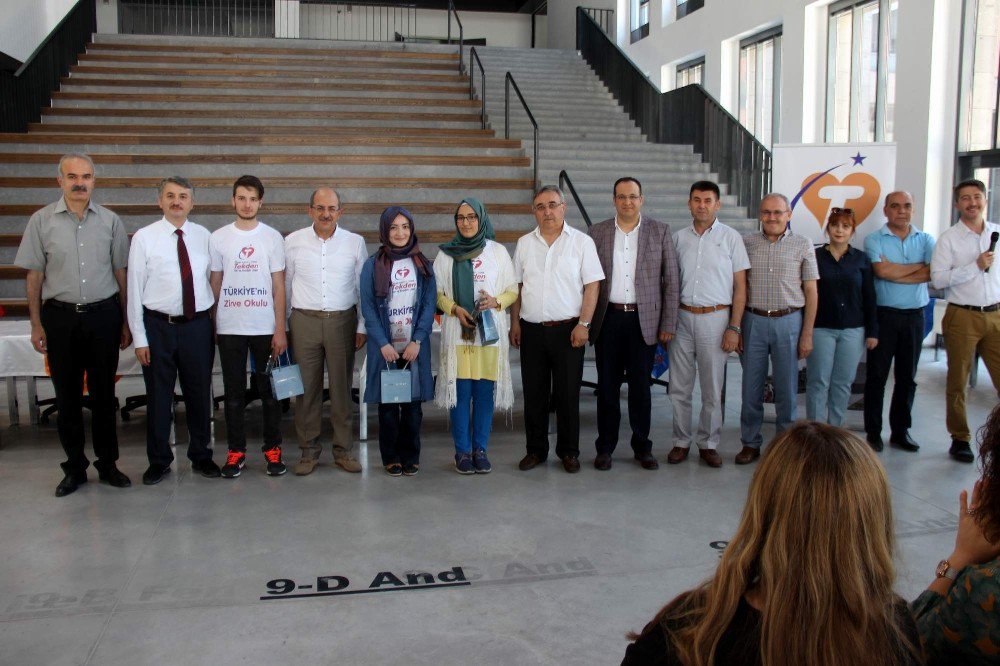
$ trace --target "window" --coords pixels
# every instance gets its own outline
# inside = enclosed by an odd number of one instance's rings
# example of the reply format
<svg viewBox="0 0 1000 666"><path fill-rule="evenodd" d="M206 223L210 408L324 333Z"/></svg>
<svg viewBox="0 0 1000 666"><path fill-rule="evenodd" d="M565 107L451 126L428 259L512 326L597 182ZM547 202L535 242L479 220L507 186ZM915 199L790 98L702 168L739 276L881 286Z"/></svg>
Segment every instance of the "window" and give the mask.
<svg viewBox="0 0 1000 666"><path fill-rule="evenodd" d="M649 4L650 0L630 0L631 9L630 16L631 43L634 43L649 35Z"/></svg>
<svg viewBox="0 0 1000 666"><path fill-rule="evenodd" d="M777 131L779 119L779 101L781 29L776 28L741 41L739 72L739 122L750 131L766 146L770 147L777 138Z"/></svg>
<svg viewBox="0 0 1000 666"><path fill-rule="evenodd" d="M892 141L895 97L895 73L898 0L871 0L860 2L842 2L832 5L829 22L826 127L826 141L831 142L860 142Z"/></svg>
<svg viewBox="0 0 1000 666"><path fill-rule="evenodd" d="M702 84L705 58L701 57L678 65L676 71L676 89L691 84Z"/></svg>
<svg viewBox="0 0 1000 666"><path fill-rule="evenodd" d="M701 8L704 6L704 0L676 0L676 18L680 19Z"/></svg>
<svg viewBox="0 0 1000 666"><path fill-rule="evenodd" d="M974 151L998 149L998 133L1000 126L998 75L1000 71L1000 0L970 0L965 7L966 24L963 39L962 93L961 97L959 151Z"/></svg>

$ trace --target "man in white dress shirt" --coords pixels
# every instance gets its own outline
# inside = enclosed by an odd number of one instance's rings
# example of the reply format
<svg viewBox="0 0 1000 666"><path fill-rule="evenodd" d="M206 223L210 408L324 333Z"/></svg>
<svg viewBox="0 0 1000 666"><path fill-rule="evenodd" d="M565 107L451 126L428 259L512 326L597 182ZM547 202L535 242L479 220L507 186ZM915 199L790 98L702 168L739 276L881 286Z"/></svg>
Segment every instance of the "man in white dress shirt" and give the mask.
<svg viewBox="0 0 1000 666"><path fill-rule="evenodd" d="M970 446L971 435L966 412L966 388L975 352L979 352L988 369L995 388L1000 389L1000 269L991 270L994 259L994 234L1000 234L1000 225L985 221L987 202L985 184L978 180L966 180L954 187L954 204L960 215L960 221L942 233L933 252L931 264L931 280L936 289L945 289L948 305L942 324L948 363L946 390L946 425L952 440L949 453L956 460L970 463L975 460Z"/></svg>
<svg viewBox="0 0 1000 666"><path fill-rule="evenodd" d="M160 182L158 203L165 217L135 232L129 256L127 312L137 358L142 366L148 401L147 414L147 451L149 467L143 475L143 484L158 484L169 472L173 457L169 440L173 416L174 386L179 376L184 401L189 438L188 455L194 470L209 478L220 477L220 468L213 462L210 448L211 386L214 355L213 325L210 315L214 300L209 280L210 258L209 247L210 233L203 227L187 220L194 203L192 184L184 178L174 175Z"/></svg>
<svg viewBox="0 0 1000 666"><path fill-rule="evenodd" d="M558 187L544 186L535 195L531 206L539 227L518 240L514 257L514 271L520 290L519 300L512 306L511 345L521 349L521 369L525 408L526 454L518 466L524 472L545 461L549 452L548 429L550 399L557 413L557 434L556 455L562 460L565 471L572 473L579 471L579 397L584 353L592 317L596 306L600 281L605 278L593 239L565 223L565 197Z"/></svg>
<svg viewBox="0 0 1000 666"><path fill-rule="evenodd" d="M286 281L291 311L290 319L291 347L302 374L304 393L296 399L295 426L303 455L292 471L297 475L307 475L315 469L321 452L322 399L324 364L328 373L334 463L348 472L360 472L362 468L352 451L351 418L351 393L355 351L365 345L364 322L358 311L360 273L367 256L364 238L338 225L343 210L340 197L332 188L321 188L312 193L309 208L312 225L288 235L285 240Z"/></svg>

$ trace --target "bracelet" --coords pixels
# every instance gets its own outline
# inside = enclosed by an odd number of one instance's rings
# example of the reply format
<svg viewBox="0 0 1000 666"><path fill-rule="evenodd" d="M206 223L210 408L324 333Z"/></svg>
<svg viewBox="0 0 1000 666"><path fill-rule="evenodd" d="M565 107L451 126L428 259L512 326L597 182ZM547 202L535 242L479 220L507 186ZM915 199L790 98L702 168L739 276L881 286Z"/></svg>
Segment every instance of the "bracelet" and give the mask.
<svg viewBox="0 0 1000 666"><path fill-rule="evenodd" d="M740 336L742 332L740 327L734 325L731 325L727 326L726 331L732 331L738 334Z"/></svg>

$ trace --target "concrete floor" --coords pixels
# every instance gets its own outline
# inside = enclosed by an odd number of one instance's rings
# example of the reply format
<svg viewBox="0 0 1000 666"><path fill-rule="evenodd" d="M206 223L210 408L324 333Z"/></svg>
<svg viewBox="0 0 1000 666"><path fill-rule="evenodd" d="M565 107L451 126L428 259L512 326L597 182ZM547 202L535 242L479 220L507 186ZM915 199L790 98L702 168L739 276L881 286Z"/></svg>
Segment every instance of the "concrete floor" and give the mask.
<svg viewBox="0 0 1000 666"><path fill-rule="evenodd" d="M365 473L353 476L325 463L309 477L266 477L259 451L237 480L210 480L192 474L181 449L173 474L157 487L143 487L139 479L146 466L143 413L121 425L122 467L136 485L124 491L91 482L66 499L54 498L62 455L53 425L3 429L0 461L0 665L271 664L607 664L620 662L628 630L639 629L663 603L708 575L737 522L753 467L736 467L731 460L738 448L739 365L731 362L722 469L713 471L695 460L649 473L632 463L625 433L611 472L597 472L592 466L596 420L594 396L582 396L583 471L569 476L554 462L526 473L515 469L524 449L519 405L510 417L498 414L491 446L492 475L463 477L454 473L445 413L429 405L425 411L422 465L419 477L389 478L381 470L375 438L359 446ZM978 468L950 461L943 417L944 357L935 364L928 349L921 365L913 435L924 447L915 454L887 448L882 456L892 483L898 542L898 592L911 600L932 580L934 567L952 548L959 490L972 487ZM670 404L662 389L654 393L655 454L662 460L669 448ZM971 424L979 426L997 398L984 371L969 400ZM290 414L283 423L289 462L298 455ZM217 463L225 457L221 410L216 419ZM141 393L141 382L125 379L118 395ZM860 429L861 412L850 412L848 425ZM259 445L259 430L251 429L252 447ZM321 590L348 594L314 595Z"/></svg>

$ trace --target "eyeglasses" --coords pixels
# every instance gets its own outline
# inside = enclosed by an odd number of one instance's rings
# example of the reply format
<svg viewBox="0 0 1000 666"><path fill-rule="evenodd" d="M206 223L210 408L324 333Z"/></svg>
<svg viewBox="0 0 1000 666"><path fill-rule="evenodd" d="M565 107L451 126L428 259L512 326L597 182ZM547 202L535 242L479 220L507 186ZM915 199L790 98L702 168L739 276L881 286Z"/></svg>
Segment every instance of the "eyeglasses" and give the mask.
<svg viewBox="0 0 1000 666"><path fill-rule="evenodd" d="M854 211L850 208L846 208L832 207L831 210L831 214L842 214L853 215Z"/></svg>
<svg viewBox="0 0 1000 666"><path fill-rule="evenodd" d="M553 211L557 210L561 206L565 205L564 202L550 202L547 204L542 203L532 206L533 211L540 213L547 211L545 210Z"/></svg>
<svg viewBox="0 0 1000 666"><path fill-rule="evenodd" d="M767 210L761 209L759 212L761 217L779 216L789 212L788 210Z"/></svg>
<svg viewBox="0 0 1000 666"><path fill-rule="evenodd" d="M621 202L626 202L626 201L634 203L641 199L641 195L637 195L633 194L626 195L622 194L623 195L615 195L615 200Z"/></svg>
<svg viewBox="0 0 1000 666"><path fill-rule="evenodd" d="M309 208L319 214L324 214L326 211L332 214L340 211L342 207L338 206L332 206L326 207L317 205L313 205Z"/></svg>
<svg viewBox="0 0 1000 666"><path fill-rule="evenodd" d="M455 217L456 223L461 224L476 222L479 220L478 216L474 213L466 216L464 215L458 215Z"/></svg>

